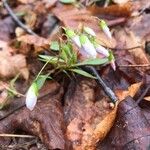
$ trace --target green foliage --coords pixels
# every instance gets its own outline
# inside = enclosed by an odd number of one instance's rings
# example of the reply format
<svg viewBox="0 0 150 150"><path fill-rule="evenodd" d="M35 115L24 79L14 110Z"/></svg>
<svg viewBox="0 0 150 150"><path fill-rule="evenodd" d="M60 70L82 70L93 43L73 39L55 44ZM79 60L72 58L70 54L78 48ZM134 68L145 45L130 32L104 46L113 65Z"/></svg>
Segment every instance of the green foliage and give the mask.
<svg viewBox="0 0 150 150"><path fill-rule="evenodd" d="M48 76L50 75L48 74L44 75L39 75L39 77L37 78L35 82L37 86L37 89L40 90L44 84L47 78L51 79L52 78Z"/></svg>
<svg viewBox="0 0 150 150"><path fill-rule="evenodd" d="M93 76L87 72L81 69L71 69L70 71L74 72L83 76L90 78L96 79L97 78Z"/></svg>
<svg viewBox="0 0 150 150"><path fill-rule="evenodd" d="M59 51L60 50L59 45L60 44L56 41L52 41L50 47L51 50L55 51Z"/></svg>

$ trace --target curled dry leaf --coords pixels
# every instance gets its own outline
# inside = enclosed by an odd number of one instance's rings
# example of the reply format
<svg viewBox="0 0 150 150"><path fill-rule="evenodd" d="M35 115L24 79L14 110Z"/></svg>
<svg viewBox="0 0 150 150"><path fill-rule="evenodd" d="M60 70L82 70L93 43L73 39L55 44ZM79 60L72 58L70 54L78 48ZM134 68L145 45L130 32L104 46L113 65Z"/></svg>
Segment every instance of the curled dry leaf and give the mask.
<svg viewBox="0 0 150 150"><path fill-rule="evenodd" d="M94 89L96 88L96 84L94 81L88 80L81 80L83 79L79 80L75 83L72 82L69 87L65 97L65 105L64 112L67 125L67 129L66 133L68 140L72 142L73 148L75 150L90 150L95 149L96 143L99 141L103 140L103 139L109 131L113 124L116 114L117 106L113 109L109 109L108 99L103 93L102 95L102 91L98 91L100 97L98 98L95 97L96 94Z"/></svg>
<svg viewBox="0 0 150 150"><path fill-rule="evenodd" d="M0 69L1 67L0 71L0 75L2 78L6 78L15 77L18 73L22 73L20 74L26 79L28 79L29 75L29 72L26 64L26 60L24 55L20 54L14 54L14 55L10 52L13 52L13 49L10 48L6 42L2 41L0 41L0 49L1 47L2 51L0 51Z"/></svg>

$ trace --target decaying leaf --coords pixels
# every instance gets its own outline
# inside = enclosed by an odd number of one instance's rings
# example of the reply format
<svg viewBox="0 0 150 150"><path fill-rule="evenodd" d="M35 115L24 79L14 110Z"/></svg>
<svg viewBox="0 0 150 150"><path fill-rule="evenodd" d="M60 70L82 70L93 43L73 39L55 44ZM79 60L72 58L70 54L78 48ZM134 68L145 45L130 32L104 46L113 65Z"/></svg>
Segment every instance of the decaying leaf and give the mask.
<svg viewBox="0 0 150 150"><path fill-rule="evenodd" d="M107 137L99 146L98 150L104 149L145 149L149 149L149 145L150 137L149 133L150 133L149 123L148 121L142 112L142 110L136 105L134 100L130 97L127 97L125 100L120 103L118 107L118 111L116 120L115 124L111 130L111 131Z"/></svg>
<svg viewBox="0 0 150 150"><path fill-rule="evenodd" d="M124 100L125 98L129 96L134 97L138 90L139 90L142 83L143 82L139 82L139 83L132 84L129 88L128 86L128 90L116 90L115 92L120 101Z"/></svg>
<svg viewBox="0 0 150 150"><path fill-rule="evenodd" d="M1 67L0 72L0 76L3 78L15 77L18 73L22 73L20 74L26 79L28 79L29 73L26 63L26 60L24 55L20 54L16 54L14 55L12 54L13 50L14 49L12 49L8 46L6 42L2 41L0 41L0 47L2 51L0 51L0 69Z"/></svg>
<svg viewBox="0 0 150 150"><path fill-rule="evenodd" d="M95 149L96 143L104 138L112 126L116 115L117 106L113 109L109 109L108 99L103 93L102 95L102 91L99 91L99 98L96 98L96 94L94 89L96 88L96 84L94 81L86 80L79 80L75 83L71 83L65 97L65 101L66 101L64 110L67 126L67 130L66 132L68 140L72 142L73 148L75 150L90 150Z"/></svg>
<svg viewBox="0 0 150 150"><path fill-rule="evenodd" d="M45 49L49 48L50 41L49 40L39 36L29 35L24 35L22 36L17 38L17 41L20 42L21 42L19 48L20 50L18 51L24 54L27 54L30 50L31 46L34 46L34 53L39 53L37 52L43 51L44 47ZM23 50L20 49L22 48ZM32 50L33 52L33 47Z"/></svg>

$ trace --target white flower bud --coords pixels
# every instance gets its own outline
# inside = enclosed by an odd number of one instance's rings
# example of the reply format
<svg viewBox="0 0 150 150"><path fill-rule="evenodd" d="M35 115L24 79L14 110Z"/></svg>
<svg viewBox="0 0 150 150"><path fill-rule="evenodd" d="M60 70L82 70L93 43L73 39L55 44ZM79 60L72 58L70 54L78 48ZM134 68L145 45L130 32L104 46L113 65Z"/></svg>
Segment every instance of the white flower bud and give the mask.
<svg viewBox="0 0 150 150"><path fill-rule="evenodd" d="M103 20L101 20L99 24L103 31L105 33L107 37L111 39L112 37L110 30L107 25L105 21Z"/></svg>
<svg viewBox="0 0 150 150"><path fill-rule="evenodd" d="M80 39L78 35L75 36L71 38L74 43L75 43L80 49L81 47Z"/></svg>
<svg viewBox="0 0 150 150"><path fill-rule="evenodd" d="M26 107L32 111L34 108L37 102L37 87L36 83L33 83L28 90L26 95L26 99L25 104L26 102Z"/></svg>
<svg viewBox="0 0 150 150"><path fill-rule="evenodd" d="M90 41L87 36L83 35L81 35L80 38L80 42L84 51L90 56L88 57L96 58L97 57L97 53L95 47L94 46Z"/></svg>
<svg viewBox="0 0 150 150"><path fill-rule="evenodd" d="M106 57L110 56L109 55L109 51L107 49L100 45L96 45L96 51L101 54L105 56Z"/></svg>
<svg viewBox="0 0 150 150"><path fill-rule="evenodd" d="M111 39L112 37L111 33L108 27L106 26L103 30L104 32L107 36L108 37Z"/></svg>
<svg viewBox="0 0 150 150"><path fill-rule="evenodd" d="M95 37L96 35L93 29L92 29L88 27L84 27L83 29L86 33Z"/></svg>

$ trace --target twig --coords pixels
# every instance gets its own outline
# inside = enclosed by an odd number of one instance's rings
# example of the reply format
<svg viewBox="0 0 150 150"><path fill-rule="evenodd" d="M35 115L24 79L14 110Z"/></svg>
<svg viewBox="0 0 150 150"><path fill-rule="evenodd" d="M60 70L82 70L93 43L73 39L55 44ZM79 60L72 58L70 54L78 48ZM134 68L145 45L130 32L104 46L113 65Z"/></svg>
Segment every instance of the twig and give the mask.
<svg viewBox="0 0 150 150"><path fill-rule="evenodd" d="M101 86L105 92L109 97L113 103L117 103L116 102L118 99L113 91L107 86L103 80L99 75L97 71L94 67L90 66L91 67L88 67L93 73L97 78L98 81Z"/></svg>
<svg viewBox="0 0 150 150"><path fill-rule="evenodd" d="M17 24L28 33L33 35L37 35L37 34L33 32L33 31L20 21L16 15L14 13L10 7L7 2L7 0L2 0L4 6L10 15Z"/></svg>
<svg viewBox="0 0 150 150"><path fill-rule="evenodd" d="M25 138L35 138L35 136L28 135L24 135L12 134L0 134L0 137L12 137Z"/></svg>
<svg viewBox="0 0 150 150"><path fill-rule="evenodd" d="M150 64L138 64L140 65L136 64L134 65L119 65L119 67L149 67L150 65Z"/></svg>

